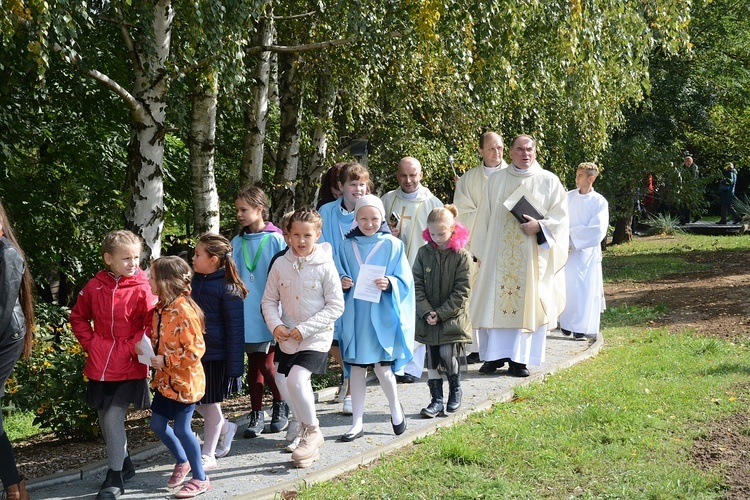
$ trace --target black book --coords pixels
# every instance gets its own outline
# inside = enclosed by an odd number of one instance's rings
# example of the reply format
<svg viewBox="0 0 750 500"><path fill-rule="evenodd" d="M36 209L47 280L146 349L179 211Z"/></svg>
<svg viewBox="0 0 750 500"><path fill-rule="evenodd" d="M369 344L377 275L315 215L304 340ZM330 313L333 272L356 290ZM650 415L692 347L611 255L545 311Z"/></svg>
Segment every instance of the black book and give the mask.
<svg viewBox="0 0 750 500"><path fill-rule="evenodd" d="M521 197L516 204L510 211L520 223L525 223L529 221L522 215L527 215L537 220L543 219L543 217L538 211L528 200L525 196L521 196Z"/></svg>

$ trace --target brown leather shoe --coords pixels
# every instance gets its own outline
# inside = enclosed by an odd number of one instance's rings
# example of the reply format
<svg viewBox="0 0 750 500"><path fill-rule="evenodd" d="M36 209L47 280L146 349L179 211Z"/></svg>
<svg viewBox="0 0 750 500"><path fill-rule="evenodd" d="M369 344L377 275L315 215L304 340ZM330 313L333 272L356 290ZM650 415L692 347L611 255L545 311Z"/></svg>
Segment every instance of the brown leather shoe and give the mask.
<svg viewBox="0 0 750 500"><path fill-rule="evenodd" d="M0 499L15 500L29 500L29 495L26 489L25 480L21 479L20 483L7 487Z"/></svg>

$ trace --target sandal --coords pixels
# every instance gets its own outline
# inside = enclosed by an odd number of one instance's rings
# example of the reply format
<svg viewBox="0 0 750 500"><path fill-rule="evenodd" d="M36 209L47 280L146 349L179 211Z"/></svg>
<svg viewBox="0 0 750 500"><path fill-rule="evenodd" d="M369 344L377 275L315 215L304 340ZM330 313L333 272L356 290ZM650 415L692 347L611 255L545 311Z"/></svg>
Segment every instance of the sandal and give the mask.
<svg viewBox="0 0 750 500"><path fill-rule="evenodd" d="M182 485L191 469L189 462L186 462L181 464L176 464L173 472L167 483L167 487L171 489Z"/></svg>
<svg viewBox="0 0 750 500"><path fill-rule="evenodd" d="M189 481L175 494L175 498L192 498L205 492L211 489L210 481L207 476L206 479L202 481L194 478Z"/></svg>

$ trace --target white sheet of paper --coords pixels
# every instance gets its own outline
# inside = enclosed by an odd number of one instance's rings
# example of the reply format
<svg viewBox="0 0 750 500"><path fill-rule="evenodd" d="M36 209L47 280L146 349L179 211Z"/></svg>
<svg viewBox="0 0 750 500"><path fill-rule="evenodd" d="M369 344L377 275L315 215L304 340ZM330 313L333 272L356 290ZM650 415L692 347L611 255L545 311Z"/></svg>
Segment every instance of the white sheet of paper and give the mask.
<svg viewBox="0 0 750 500"><path fill-rule="evenodd" d="M529 202L543 217L546 216L547 210L545 210L537 200L534 194L531 193L522 183L508 198L503 204L509 211L515 206L522 196L525 196Z"/></svg>
<svg viewBox="0 0 750 500"><path fill-rule="evenodd" d="M380 278L385 276L386 266L363 264L360 268L359 275L354 287L354 298L372 302L379 303L382 292L375 284L375 279Z"/></svg>
<svg viewBox="0 0 750 500"><path fill-rule="evenodd" d="M148 335L144 335L139 344L142 350L143 354L138 355L138 358L141 363L146 365L151 366L151 357L155 356L151 343L151 341Z"/></svg>

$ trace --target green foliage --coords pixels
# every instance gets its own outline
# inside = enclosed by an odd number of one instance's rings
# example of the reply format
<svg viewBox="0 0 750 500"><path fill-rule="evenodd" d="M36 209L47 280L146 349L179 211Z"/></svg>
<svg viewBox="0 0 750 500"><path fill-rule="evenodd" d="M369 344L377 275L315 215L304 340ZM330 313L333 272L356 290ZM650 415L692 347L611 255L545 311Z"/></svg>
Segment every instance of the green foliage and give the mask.
<svg viewBox="0 0 750 500"><path fill-rule="evenodd" d="M86 355L74 335L67 320L69 313L68 309L50 305L40 304L37 308L37 321L38 327L35 337L36 341L31 358L26 362L19 362L12 377L6 382L6 390L8 401L17 409L34 413L34 424L46 430L54 432L61 439L89 439L98 435L97 412L85 404L86 382L83 372Z"/></svg>
<svg viewBox="0 0 750 500"><path fill-rule="evenodd" d="M15 411L11 408L7 408L3 408L3 426L11 442L16 440L23 439L37 435L40 431L39 425L34 424L35 414L27 411L23 412L19 411Z"/></svg>
<svg viewBox="0 0 750 500"><path fill-rule="evenodd" d="M750 198L747 194L741 198L735 198L734 202L734 206L741 217L746 218L750 218Z"/></svg>
<svg viewBox="0 0 750 500"><path fill-rule="evenodd" d="M645 234L650 236L657 235L666 235L670 236L685 233L680 227L680 222L678 218L672 217L666 214L658 214L649 216L645 223L648 227Z"/></svg>

